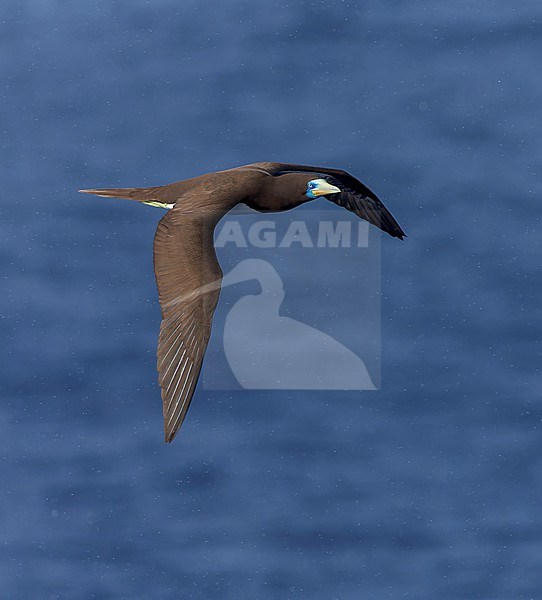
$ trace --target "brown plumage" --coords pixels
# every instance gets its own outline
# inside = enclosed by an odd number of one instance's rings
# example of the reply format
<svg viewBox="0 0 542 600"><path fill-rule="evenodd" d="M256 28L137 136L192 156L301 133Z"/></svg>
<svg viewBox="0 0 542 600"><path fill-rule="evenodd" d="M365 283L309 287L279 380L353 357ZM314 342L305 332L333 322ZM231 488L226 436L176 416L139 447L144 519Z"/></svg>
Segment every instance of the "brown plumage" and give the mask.
<svg viewBox="0 0 542 600"><path fill-rule="evenodd" d="M210 334L212 318L219 297L222 274L213 246L214 228L222 216L237 204L243 203L260 212L288 210L311 200L308 184L313 185L314 192L351 211L392 236L403 240L405 233L374 193L353 176L341 170L281 163L261 162L157 187L114 189L92 189L79 191L107 197L120 197L170 209L159 222L154 241L154 265L162 316L157 355L157 363L163 403L165 441L171 442L184 421L199 375Z"/></svg>

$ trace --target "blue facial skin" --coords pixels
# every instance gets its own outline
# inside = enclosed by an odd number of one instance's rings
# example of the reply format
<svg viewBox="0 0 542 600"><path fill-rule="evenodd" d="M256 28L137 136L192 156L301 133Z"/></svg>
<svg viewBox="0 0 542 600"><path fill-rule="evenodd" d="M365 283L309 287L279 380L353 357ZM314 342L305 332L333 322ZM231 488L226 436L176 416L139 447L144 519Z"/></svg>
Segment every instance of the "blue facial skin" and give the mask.
<svg viewBox="0 0 542 600"><path fill-rule="evenodd" d="M314 199L318 196L314 195L313 191L318 188L318 183L312 180L307 183L307 185L306 196L311 199Z"/></svg>

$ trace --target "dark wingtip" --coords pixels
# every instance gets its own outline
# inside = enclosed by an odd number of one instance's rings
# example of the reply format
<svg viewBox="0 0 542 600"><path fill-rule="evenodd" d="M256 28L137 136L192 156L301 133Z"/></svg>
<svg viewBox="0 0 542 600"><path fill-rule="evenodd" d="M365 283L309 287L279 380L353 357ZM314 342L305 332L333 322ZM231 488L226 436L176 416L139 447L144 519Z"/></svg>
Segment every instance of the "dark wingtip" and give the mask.
<svg viewBox="0 0 542 600"><path fill-rule="evenodd" d="M404 241L404 240L407 236L402 229L398 226L396 227L398 228L386 227L381 227L382 231L386 233L392 237Z"/></svg>

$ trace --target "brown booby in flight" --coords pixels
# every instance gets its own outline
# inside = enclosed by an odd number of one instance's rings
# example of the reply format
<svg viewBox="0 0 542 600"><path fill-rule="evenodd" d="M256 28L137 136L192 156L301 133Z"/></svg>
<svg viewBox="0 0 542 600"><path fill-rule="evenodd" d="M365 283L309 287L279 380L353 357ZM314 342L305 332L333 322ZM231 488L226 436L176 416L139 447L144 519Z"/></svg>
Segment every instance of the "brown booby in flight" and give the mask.
<svg viewBox="0 0 542 600"><path fill-rule="evenodd" d="M286 211L321 196L350 211L394 237L403 239L405 233L376 195L352 175L342 170L282 163L260 162L157 187L113 189L88 189L79 191L106 197L125 198L168 209L168 213L159 222L154 240L154 266L162 315L158 344L157 363L163 403L165 441L171 442L184 421L200 372L210 333L213 314L218 301L222 274L213 245L213 232L218 221L237 204L243 203L260 212Z"/></svg>

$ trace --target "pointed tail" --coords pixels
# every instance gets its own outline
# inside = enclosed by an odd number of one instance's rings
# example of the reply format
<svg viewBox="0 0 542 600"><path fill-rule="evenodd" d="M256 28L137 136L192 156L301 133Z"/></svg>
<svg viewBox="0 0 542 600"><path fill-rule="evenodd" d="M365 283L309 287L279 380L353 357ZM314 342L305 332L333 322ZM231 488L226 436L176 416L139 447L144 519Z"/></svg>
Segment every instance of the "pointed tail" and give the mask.
<svg viewBox="0 0 542 600"><path fill-rule="evenodd" d="M173 208L174 204L171 204L160 201L158 192L162 187L150 187L148 188L124 188L102 189L83 189L78 191L82 193L86 193L108 198L113 197L134 200L152 206L169 209Z"/></svg>
<svg viewBox="0 0 542 600"><path fill-rule="evenodd" d="M161 188L157 187L151 187L149 188L124 188L102 189L83 189L78 191L82 193L87 193L97 195L103 197L115 197L134 200L142 202L157 200L156 192Z"/></svg>

